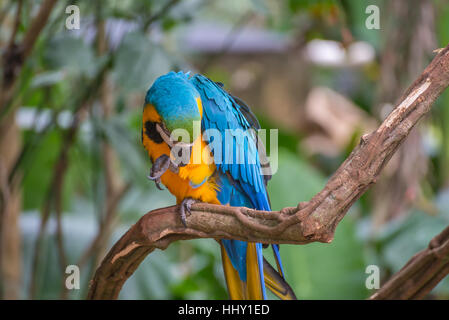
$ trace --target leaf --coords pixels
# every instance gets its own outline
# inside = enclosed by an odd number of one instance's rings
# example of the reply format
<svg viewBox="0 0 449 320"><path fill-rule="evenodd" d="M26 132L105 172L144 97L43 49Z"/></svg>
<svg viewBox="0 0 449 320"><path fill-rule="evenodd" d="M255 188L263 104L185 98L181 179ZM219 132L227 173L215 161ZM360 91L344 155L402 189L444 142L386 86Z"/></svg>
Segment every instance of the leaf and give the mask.
<svg viewBox="0 0 449 320"><path fill-rule="evenodd" d="M58 83L64 80L65 76L65 73L60 70L56 71L52 71L44 72L38 74L34 76L32 80L31 87L36 88L48 86Z"/></svg>
<svg viewBox="0 0 449 320"><path fill-rule="evenodd" d="M57 131L51 131L40 141L38 146L33 145L30 147L36 149L27 150L33 154L27 154L25 166L23 169L24 175L23 185L24 193L23 205L24 209L29 209L40 208L46 196L47 188L52 178L55 163L59 154L61 139ZM31 131L26 133L25 137L27 142L34 138L35 133L37 132Z"/></svg>
<svg viewBox="0 0 449 320"><path fill-rule="evenodd" d="M119 83L122 89L130 91L146 91L154 80L159 76L170 71L171 65L166 56L162 51L160 47L154 43L150 42L147 36L139 32L134 32L126 35L121 44L118 50L114 70L114 77L117 83Z"/></svg>
<svg viewBox="0 0 449 320"><path fill-rule="evenodd" d="M77 75L93 76L95 73L99 62L95 57L93 47L86 44L81 38L77 38L64 34L50 40L44 54L45 62L53 69L61 69L66 70L71 73Z"/></svg>
<svg viewBox="0 0 449 320"><path fill-rule="evenodd" d="M142 176L141 183L146 176L145 172L149 171L149 158L144 158L145 154L144 154L142 145L140 143L140 131L129 131L127 125L123 117L118 116L99 122L95 124L102 130L108 141L113 147L116 150L121 162L124 173L135 180Z"/></svg>

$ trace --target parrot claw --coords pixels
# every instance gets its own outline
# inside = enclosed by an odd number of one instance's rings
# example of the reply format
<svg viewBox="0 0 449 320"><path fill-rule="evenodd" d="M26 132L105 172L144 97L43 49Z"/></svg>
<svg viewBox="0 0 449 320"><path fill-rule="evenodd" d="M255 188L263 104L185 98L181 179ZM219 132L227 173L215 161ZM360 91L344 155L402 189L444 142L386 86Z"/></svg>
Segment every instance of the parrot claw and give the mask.
<svg viewBox="0 0 449 320"><path fill-rule="evenodd" d="M190 198L185 198L181 203L179 208L179 212L181 217L182 225L183 223L184 227L187 227L186 220L186 211L190 216L191 212L191 205L200 201Z"/></svg>
<svg viewBox="0 0 449 320"><path fill-rule="evenodd" d="M161 183L160 179L157 180L155 180L155 182L157 189L162 190L160 191L164 190L163 186L162 188L160 184Z"/></svg>
<svg viewBox="0 0 449 320"><path fill-rule="evenodd" d="M150 175L149 175L146 177L150 180L154 181L156 185L156 187L160 190L164 190L161 186L161 184L160 186L161 181L160 177L154 177Z"/></svg>
<svg viewBox="0 0 449 320"><path fill-rule="evenodd" d="M170 163L170 157L164 154L157 158L152 167L149 176L148 174L148 179L156 181L166 172L169 167Z"/></svg>
<svg viewBox="0 0 449 320"><path fill-rule="evenodd" d="M163 189L160 184L161 182L161 176L169 169L174 172L176 173L178 168L177 167L174 163L173 163L168 155L163 154L158 158L157 158L152 167L150 173L147 177L149 179L155 182L156 186L159 190L163 190Z"/></svg>

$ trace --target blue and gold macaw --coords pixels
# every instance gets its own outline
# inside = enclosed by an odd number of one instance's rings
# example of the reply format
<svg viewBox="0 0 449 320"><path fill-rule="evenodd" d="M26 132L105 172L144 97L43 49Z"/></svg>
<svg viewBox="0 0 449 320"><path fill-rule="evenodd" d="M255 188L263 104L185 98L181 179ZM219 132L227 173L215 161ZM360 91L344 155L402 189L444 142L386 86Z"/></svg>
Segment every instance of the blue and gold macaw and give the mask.
<svg viewBox="0 0 449 320"><path fill-rule="evenodd" d="M178 72L171 72L158 78L147 92L143 113L142 142L153 163L149 178L155 181L159 189L161 181L176 198L180 208L181 220L185 226L185 215L195 201L234 206L243 206L267 211L271 210L266 187L268 176L261 174L261 159L265 157L264 151L257 147L257 136L250 131L260 129L259 123L246 104L224 90L222 84L214 82L200 74L190 77L188 73ZM262 256L262 243L249 243L244 241L224 239L220 241L223 266L230 299L267 299L266 287L281 299L295 299L294 293L285 280L278 245L272 245L277 265L277 271ZM181 129L188 133L188 138L181 141L172 139L172 133L177 129ZM176 148L175 155L188 151L187 161L177 161L173 155ZM222 133L222 144L216 144L216 135L210 133ZM202 156L193 161L195 148L201 150ZM234 135L229 139L226 131L244 133ZM195 123L200 125L200 130L195 130Z"/></svg>

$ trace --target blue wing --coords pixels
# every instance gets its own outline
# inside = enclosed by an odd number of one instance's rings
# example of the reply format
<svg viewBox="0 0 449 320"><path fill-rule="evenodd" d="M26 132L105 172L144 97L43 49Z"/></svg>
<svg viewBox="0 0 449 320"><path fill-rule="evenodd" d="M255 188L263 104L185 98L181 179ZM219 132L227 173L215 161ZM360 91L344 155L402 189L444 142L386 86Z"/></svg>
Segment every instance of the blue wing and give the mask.
<svg viewBox="0 0 449 320"><path fill-rule="evenodd" d="M255 130L259 129L259 125L255 117L244 103L226 92L220 85L201 75L198 74L189 79L200 93L203 107L202 128L204 137L210 146L214 141L213 135L208 133L209 129L217 130L222 136L221 150L212 150L219 177L218 181L220 190L217 196L221 203L233 206L244 206L267 211L271 210L268 195L266 189L266 179L270 177L261 174L260 155L257 148L257 136ZM236 240L222 240L223 244L234 268L237 270L241 280L246 282L247 276L247 243ZM256 244L257 261L263 297L266 298L263 270L262 244ZM282 264L280 262L279 249L278 245L272 245L278 265L279 272L283 278Z"/></svg>
<svg viewBox="0 0 449 320"><path fill-rule="evenodd" d="M232 138L232 141L225 141L229 143L222 143L222 154L214 153L215 163L218 170L224 173L229 172L234 180L238 180L242 182L242 186L248 191L257 197L258 210L270 210L265 184L264 178L261 174L261 166L257 146L256 132L249 129L259 129L248 121L243 112L249 112L248 107L244 108L235 101L235 99L214 82L201 75L195 75L191 80L201 95L203 106L202 130L215 129L219 131L224 139L227 131ZM205 139L210 139L207 134L205 134Z"/></svg>

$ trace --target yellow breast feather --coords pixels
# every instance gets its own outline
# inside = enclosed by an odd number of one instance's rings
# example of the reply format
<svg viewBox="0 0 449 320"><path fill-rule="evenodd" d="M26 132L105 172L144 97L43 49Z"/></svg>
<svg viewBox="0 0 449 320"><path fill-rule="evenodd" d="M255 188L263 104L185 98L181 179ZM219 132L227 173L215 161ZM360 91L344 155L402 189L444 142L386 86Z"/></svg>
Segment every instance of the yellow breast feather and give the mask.
<svg viewBox="0 0 449 320"><path fill-rule="evenodd" d="M216 169L215 164L211 161L209 149L206 143L203 141L200 135L194 143L192 150L201 150L201 154L206 155L200 157L200 161L198 161L198 154L195 159L193 151L189 164L179 168L178 174L168 170L161 176L161 181L176 198L179 205L185 198L190 198L213 204L219 204L216 193L217 186L212 176ZM143 144L153 162L158 158L164 154L170 156L170 148L165 142L157 143L150 139L146 134L142 134L142 140ZM145 127L145 121L160 122L161 118L153 106L147 105L144 110L143 121Z"/></svg>

